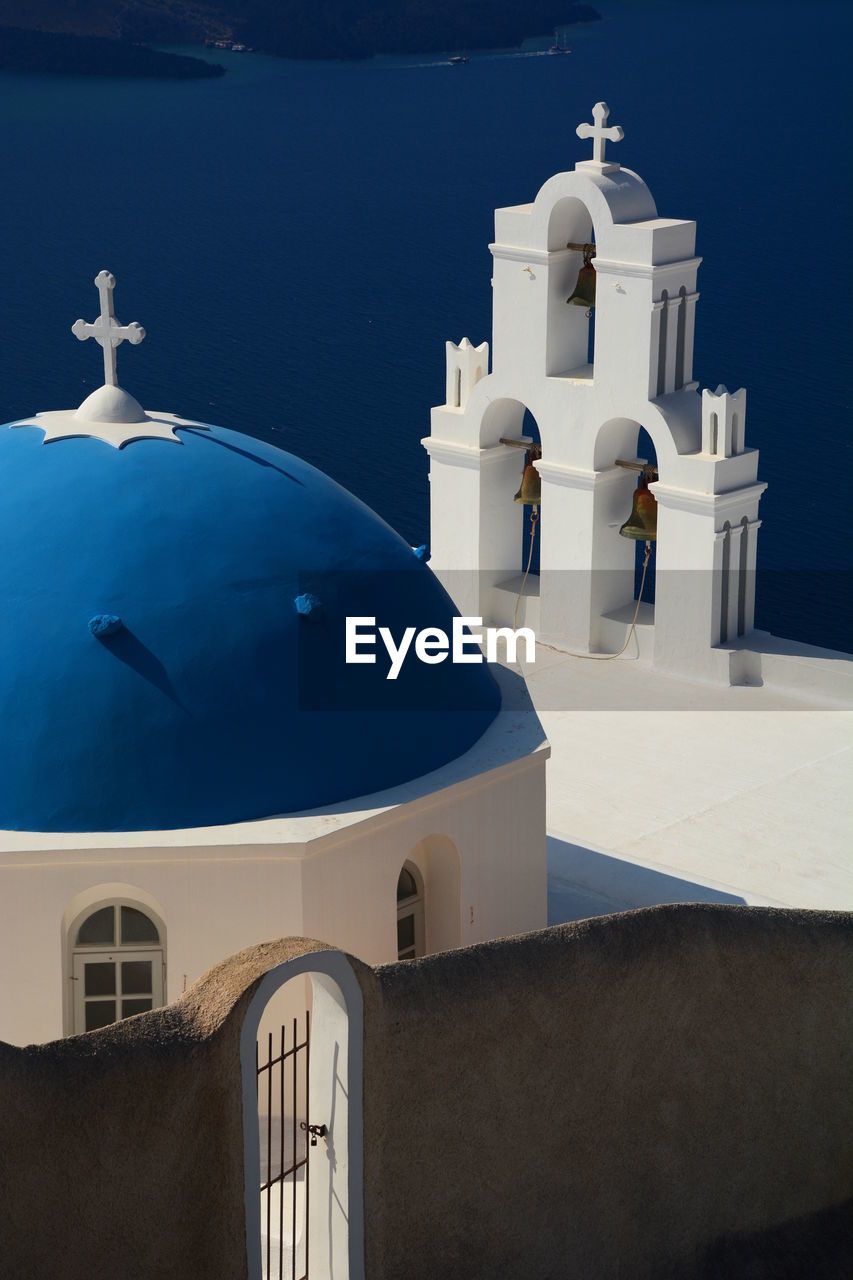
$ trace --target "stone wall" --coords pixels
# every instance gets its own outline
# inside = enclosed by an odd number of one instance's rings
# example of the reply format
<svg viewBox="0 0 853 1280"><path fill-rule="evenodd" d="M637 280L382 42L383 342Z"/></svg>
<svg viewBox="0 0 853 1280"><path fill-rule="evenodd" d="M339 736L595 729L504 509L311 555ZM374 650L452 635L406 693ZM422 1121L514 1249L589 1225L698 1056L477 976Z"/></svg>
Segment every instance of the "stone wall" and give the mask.
<svg viewBox="0 0 853 1280"><path fill-rule="evenodd" d="M604 917L412 963L381 968L365 989L365 1235L368 1277L534 1277L538 1280L690 1280L694 1277L847 1278L852 1253L842 1254L842 1215L814 1216L853 1197L853 920L845 915L705 905L664 907ZM720 1261L740 1257L740 1269Z"/></svg>
<svg viewBox="0 0 853 1280"><path fill-rule="evenodd" d="M853 917L839 914L703 905L662 907L589 921L374 970L351 961L364 997L364 1147L365 1273L369 1280L530 1277L539 1280L710 1280L715 1278L847 1280L851 1221L843 1206L853 1195ZM62 1274L66 1280L121 1274L124 1280L241 1280L246 1275L239 1031L252 995L266 971L324 945L290 938L241 953L212 970L172 1006L101 1031L27 1050L0 1045L0 1274L7 1280Z"/></svg>
<svg viewBox="0 0 853 1280"><path fill-rule="evenodd" d="M66 1280L240 1280L246 1273L240 1028L252 994L267 970L324 944L290 939L246 950L213 969L174 1004L95 1032L24 1049L0 1044L0 1275L3 1280L37 1280L59 1274Z"/></svg>

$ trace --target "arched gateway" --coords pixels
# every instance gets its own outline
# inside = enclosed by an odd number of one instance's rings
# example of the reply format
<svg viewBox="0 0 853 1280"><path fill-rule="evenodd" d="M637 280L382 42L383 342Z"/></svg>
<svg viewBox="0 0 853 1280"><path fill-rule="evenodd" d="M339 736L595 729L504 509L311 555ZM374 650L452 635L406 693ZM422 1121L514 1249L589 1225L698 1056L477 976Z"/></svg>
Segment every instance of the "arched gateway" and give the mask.
<svg viewBox="0 0 853 1280"><path fill-rule="evenodd" d="M362 1061L363 1019L361 990L344 953L322 949L286 961L267 972L257 986L244 1017L240 1039L242 1078L247 1268L249 1280L282 1280L291 1276L361 1280L364 1274L363 1247ZM270 1012L281 1027L281 1040L267 1027ZM312 1008L305 1013L306 997Z"/></svg>
<svg viewBox="0 0 853 1280"><path fill-rule="evenodd" d="M538 609L539 635L556 646L601 653L617 642L620 607L630 592L633 556L617 533L630 508L631 475L616 462L637 464L637 435L642 426L655 444L658 478L651 483L658 509L653 655L655 665L688 674L729 679L731 647L753 627L758 502L766 485L757 481L758 453L744 444L745 391L699 391L692 370L698 266L695 222L658 217L652 194L638 175L605 158L605 143L621 141L622 129L606 126L608 107L597 103L593 122L577 132L593 139L595 157L547 180L532 203L495 211L492 370L486 345L447 344L448 403L433 410L426 448L430 456L432 568L439 573L463 613L505 623L505 583L515 575L522 510L510 500L520 478L519 453L501 442L519 426L524 406L534 414L541 434L541 503L543 514Z"/></svg>

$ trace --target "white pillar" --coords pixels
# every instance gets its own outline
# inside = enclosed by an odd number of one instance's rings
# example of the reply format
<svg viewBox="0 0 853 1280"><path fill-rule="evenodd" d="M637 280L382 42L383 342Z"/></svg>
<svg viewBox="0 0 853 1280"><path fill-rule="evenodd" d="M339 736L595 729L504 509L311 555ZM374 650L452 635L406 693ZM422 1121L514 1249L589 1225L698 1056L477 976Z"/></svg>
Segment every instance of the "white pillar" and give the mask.
<svg viewBox="0 0 853 1280"><path fill-rule="evenodd" d="M655 398L659 393L659 386L660 348L662 333L662 312L665 304L663 299L652 303L648 396L650 400Z"/></svg>
<svg viewBox="0 0 853 1280"><path fill-rule="evenodd" d="M481 617L488 613L490 589L494 584L518 572L521 558L523 508L512 500L521 478L521 452L503 445L479 448L429 437L423 443L430 456L430 567L437 573L462 614Z"/></svg>
<svg viewBox="0 0 853 1280"><path fill-rule="evenodd" d="M721 628L723 611L724 587L727 582L728 565L724 560L729 530L726 529L716 532L714 542L711 586L710 643L713 647L721 643Z"/></svg>
<svg viewBox="0 0 853 1280"><path fill-rule="evenodd" d="M665 356L664 395L675 390L678 328L678 313L681 302L681 295L677 294L667 299L666 347Z"/></svg>
<svg viewBox="0 0 853 1280"><path fill-rule="evenodd" d="M540 559L540 636L548 642L585 651L599 647L601 615L633 598L634 544L618 536L618 529L629 509L634 476L615 466L598 472L542 461L536 465L542 479L543 532Z"/></svg>
<svg viewBox="0 0 853 1280"><path fill-rule="evenodd" d="M744 603L743 626L743 635L749 634L754 628L757 552L757 534L762 522L757 518L743 527L743 536L747 538L745 564L745 581L743 585Z"/></svg>
<svg viewBox="0 0 853 1280"><path fill-rule="evenodd" d="M651 486L658 503L658 518L654 664L681 674L713 678L716 669L711 647L720 644L724 612L727 644L737 640L740 537L744 528L739 522L744 514L754 515L766 485L759 482L722 494L709 494L665 487L659 481ZM754 573L746 578L745 621L753 615ZM747 565L751 559L750 544L747 540Z"/></svg>
<svg viewBox="0 0 853 1280"><path fill-rule="evenodd" d="M687 293L685 300L686 312L685 319L683 369L683 383L685 387L692 381L693 371L693 359L695 334L696 304L700 296L698 292Z"/></svg>
<svg viewBox="0 0 853 1280"><path fill-rule="evenodd" d="M739 630L738 626L739 612L741 564L740 563L741 541L744 530L741 524L731 526L730 534L729 573L727 623L727 643L732 644L736 642Z"/></svg>
<svg viewBox="0 0 853 1280"><path fill-rule="evenodd" d="M719 639L720 600L722 548L717 532L717 514L714 496L667 489L658 481L651 487L658 502L658 517L656 551L654 662L656 666L685 675L710 677L712 666L711 648Z"/></svg>

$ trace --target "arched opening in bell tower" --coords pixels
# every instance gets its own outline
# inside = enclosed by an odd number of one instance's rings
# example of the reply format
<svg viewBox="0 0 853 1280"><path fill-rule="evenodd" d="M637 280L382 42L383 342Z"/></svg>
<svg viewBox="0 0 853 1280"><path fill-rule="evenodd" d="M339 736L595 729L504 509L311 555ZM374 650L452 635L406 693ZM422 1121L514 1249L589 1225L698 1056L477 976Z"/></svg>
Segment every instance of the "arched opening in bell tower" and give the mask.
<svg viewBox="0 0 853 1280"><path fill-rule="evenodd" d="M539 623L539 553L542 535L542 507L538 492L540 479L532 461L540 446L541 436L536 418L521 400L502 397L491 402L484 413L480 433L481 448L502 443L506 446L499 465L494 465L484 472L481 484L481 535L489 559L480 570L483 582L492 575L488 603L483 611L495 625L537 627Z"/></svg>
<svg viewBox="0 0 853 1280"><path fill-rule="evenodd" d="M551 212L548 228L548 249L549 255L546 330L546 376L592 381L594 368L596 282L595 269L595 234L592 219L584 203L575 197L566 197L555 204Z"/></svg>
<svg viewBox="0 0 853 1280"><path fill-rule="evenodd" d="M650 545L650 553L644 581L642 572L645 555L645 544L641 539L637 539L634 544L635 551L634 570L634 590L633 597L635 601L639 599L642 584L642 600L653 607L655 599L656 558L657 541L653 540ZM653 441L645 428L641 427L639 431L635 454L636 460L654 467L657 476L657 456Z"/></svg>
<svg viewBox="0 0 853 1280"><path fill-rule="evenodd" d="M656 509L642 493L648 494L648 485L659 478L657 452L650 433L639 423L630 419L612 419L601 427L595 444L595 469L603 478L593 513L590 648L602 652L618 652L634 625L634 635L626 655L650 657L653 643L657 534L653 526ZM652 511L652 529L644 523L643 510Z"/></svg>
<svg viewBox="0 0 853 1280"><path fill-rule="evenodd" d="M541 503L537 507L535 526L531 520L531 510L526 506L523 512L520 568L523 573L529 569L528 577L538 578L540 573L540 556L543 513ZM541 449L541 438L538 424L530 411L525 408L522 430L522 436Z"/></svg>

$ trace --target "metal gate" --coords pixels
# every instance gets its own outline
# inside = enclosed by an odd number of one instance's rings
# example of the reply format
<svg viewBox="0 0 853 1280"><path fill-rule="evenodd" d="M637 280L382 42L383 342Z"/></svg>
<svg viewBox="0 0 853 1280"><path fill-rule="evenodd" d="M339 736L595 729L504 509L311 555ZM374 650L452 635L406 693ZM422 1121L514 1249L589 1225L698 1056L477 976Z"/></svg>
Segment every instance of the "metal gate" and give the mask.
<svg viewBox="0 0 853 1280"><path fill-rule="evenodd" d="M326 1137L326 1125L311 1125L308 1113L310 1050L310 1015L306 1010L303 1040L299 1040L298 1020L293 1018L291 1043L288 1048L286 1028L282 1026L278 1051L274 1052L273 1033L269 1031L266 1061L260 1062L260 1045L256 1042L257 1091L260 1134L260 1183L263 1274L266 1280L309 1280L309 1237L310 1153L320 1137ZM298 1120L300 1107L304 1112L304 1119ZM266 1105L265 1117L260 1108Z"/></svg>

